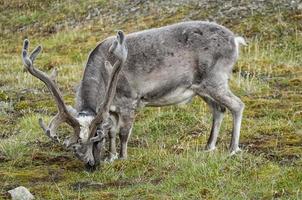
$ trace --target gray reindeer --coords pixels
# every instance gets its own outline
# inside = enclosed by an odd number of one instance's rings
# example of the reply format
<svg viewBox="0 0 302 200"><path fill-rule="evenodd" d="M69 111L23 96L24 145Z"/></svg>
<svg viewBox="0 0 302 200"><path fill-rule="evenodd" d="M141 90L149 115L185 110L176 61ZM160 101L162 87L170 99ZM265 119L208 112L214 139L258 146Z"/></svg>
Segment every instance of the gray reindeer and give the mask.
<svg viewBox="0 0 302 200"><path fill-rule="evenodd" d="M36 48L31 55L27 57L28 41L25 39L22 57L25 66L31 74L43 81L51 91L56 101L59 112L50 123L47 128L40 118L39 122L44 131L52 140L60 142L56 130L60 123L65 122L74 128L74 135L63 143L73 149L76 155L90 167L94 167L100 162L102 149L104 149L106 136L109 136L109 160L117 159L116 146L116 134L119 133L120 143L119 159L127 159L127 144L131 131L137 109L146 106L162 106L187 103L196 95L204 99L212 110L213 120L210 136L205 149L210 152L215 149L219 131L226 108L231 111L233 118L233 124L232 137L229 150L232 155L240 151L239 144L240 130L244 106L243 102L230 91L228 83L234 65L238 57L240 44L246 45L243 37L237 37L228 29L215 23L196 21L191 21L129 34L125 36L119 31L117 37L110 37L101 42L89 55L82 80L76 96L76 108L66 106L54 81L43 73L32 66L37 54L41 51L41 47ZM110 63L115 63L113 68Z"/></svg>

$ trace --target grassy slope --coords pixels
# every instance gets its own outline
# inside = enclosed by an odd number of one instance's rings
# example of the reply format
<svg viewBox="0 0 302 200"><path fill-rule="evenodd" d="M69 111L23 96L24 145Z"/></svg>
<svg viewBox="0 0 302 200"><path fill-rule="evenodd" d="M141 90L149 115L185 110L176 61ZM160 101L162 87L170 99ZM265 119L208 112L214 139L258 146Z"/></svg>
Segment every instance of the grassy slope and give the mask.
<svg viewBox="0 0 302 200"><path fill-rule="evenodd" d="M302 71L301 12L291 12L284 10L265 15L256 14L235 20L219 19L218 22L230 28L235 32L248 38L250 45L242 50L240 59L234 69L234 74L231 84L232 89L246 104L242 129L241 143L245 152L234 157L228 157L227 147L230 140L231 116L227 114L222 127L218 146L219 150L213 153L206 153L201 150L208 137L211 121L208 107L197 97L192 104L180 107L144 108L138 113L132 136L130 140L129 159L107 164L96 173L87 173L83 171L82 164L71 155L52 143L44 136L37 124L38 117L42 116L46 118L56 112L56 108L44 86L22 70L20 55L22 41L26 36L32 41L32 48L40 42L44 47L43 53L36 61L42 70L49 71L54 67L59 69L59 85L64 92L66 101L73 103L73 87L79 82L88 53L101 40L114 33L115 29L122 29L128 32L159 26L189 19L206 19L215 12L215 5L205 12L200 12L202 8L189 4L176 6L172 8L158 7L156 1L143 6L144 12L127 7L129 3L99 1L101 2L79 0L74 3L70 1L27 1L14 0L9 3L0 3L1 36L0 57L0 121L2 125L0 133L0 198L7 198L6 191L20 185L28 187L38 199L110 199L114 198L147 199L195 199L199 198L212 199L270 199L274 198L291 199L302 198L302 159L302 112ZM85 20L87 13L92 8L88 6L101 8L101 16L89 21ZM61 28L57 30L59 23Z"/></svg>

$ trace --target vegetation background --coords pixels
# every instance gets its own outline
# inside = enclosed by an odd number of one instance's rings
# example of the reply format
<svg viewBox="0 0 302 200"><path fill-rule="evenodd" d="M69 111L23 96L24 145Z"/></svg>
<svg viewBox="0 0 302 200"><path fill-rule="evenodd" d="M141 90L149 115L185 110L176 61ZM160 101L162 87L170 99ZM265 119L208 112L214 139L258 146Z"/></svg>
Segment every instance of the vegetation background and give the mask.
<svg viewBox="0 0 302 200"><path fill-rule="evenodd" d="M21 185L30 189L37 199L282 199L302 199L302 32L302 5L300 1L292 0L269 1L255 0L226 1L206 0L166 0L101 1L89 0L0 0L0 124L0 200L9 198L7 191ZM211 119L210 111L198 97L190 105L158 108L145 108L138 112L129 147L129 159L106 164L94 173L84 172L82 163L71 154L53 143L43 134L37 123L39 116L48 119L56 113L55 104L45 86L30 75L23 69L20 57L23 38L30 38L31 48L41 43L45 49L36 62L40 69L49 72L56 67L59 72L58 82L66 101L71 104L74 102L74 88L79 83L88 54L99 42L121 29L128 33L188 20L205 20L214 21L227 27L237 34L246 38L249 46L241 48L240 59L234 68L231 89L246 103L241 134L241 145L244 152L234 157L229 157L227 147L230 140L231 117L228 113L224 121L219 139L218 150L212 153L202 151L209 135ZM69 128L62 127L61 134L68 134Z"/></svg>

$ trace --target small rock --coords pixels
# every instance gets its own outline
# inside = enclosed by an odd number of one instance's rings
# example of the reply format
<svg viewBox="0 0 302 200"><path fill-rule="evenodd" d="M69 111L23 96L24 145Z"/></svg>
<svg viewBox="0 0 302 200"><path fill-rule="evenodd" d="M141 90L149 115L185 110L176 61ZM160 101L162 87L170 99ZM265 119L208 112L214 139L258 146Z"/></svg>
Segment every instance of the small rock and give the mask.
<svg viewBox="0 0 302 200"><path fill-rule="evenodd" d="M10 194L12 198L12 200L30 200L34 199L34 196L30 193L28 189L22 186L20 186L16 188L8 191L9 195Z"/></svg>

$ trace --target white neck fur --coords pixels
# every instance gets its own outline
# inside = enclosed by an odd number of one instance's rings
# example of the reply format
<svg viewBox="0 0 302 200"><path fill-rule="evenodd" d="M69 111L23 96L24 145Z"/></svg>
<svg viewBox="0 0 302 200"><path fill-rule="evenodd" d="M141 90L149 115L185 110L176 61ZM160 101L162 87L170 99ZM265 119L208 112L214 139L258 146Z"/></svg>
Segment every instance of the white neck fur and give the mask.
<svg viewBox="0 0 302 200"><path fill-rule="evenodd" d="M84 140L84 141L87 140L89 133L89 127L91 123L94 118L93 116L79 116L81 117L77 117L77 119L80 124L80 130L81 128L80 134L80 138Z"/></svg>

